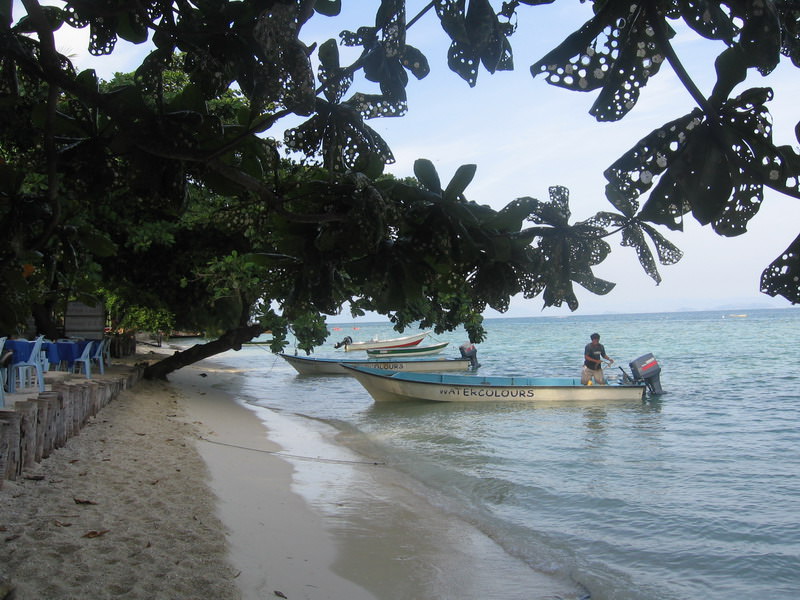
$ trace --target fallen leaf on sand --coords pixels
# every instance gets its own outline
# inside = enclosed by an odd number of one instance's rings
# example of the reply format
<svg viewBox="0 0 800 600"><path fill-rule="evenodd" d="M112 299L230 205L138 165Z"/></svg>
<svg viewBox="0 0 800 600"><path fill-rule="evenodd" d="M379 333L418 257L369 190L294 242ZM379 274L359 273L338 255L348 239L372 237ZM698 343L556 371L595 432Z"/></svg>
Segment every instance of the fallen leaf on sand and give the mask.
<svg viewBox="0 0 800 600"><path fill-rule="evenodd" d="M287 596L283 593L281 591L275 590L274 593L275 596L282 598L287 598Z"/></svg>
<svg viewBox="0 0 800 600"><path fill-rule="evenodd" d="M82 536L82 537L87 538L96 538L101 536L109 532L111 530L100 530L102 531L91 530Z"/></svg>
<svg viewBox="0 0 800 600"><path fill-rule="evenodd" d="M81 499L77 498L73 498L73 499L76 504L83 505L95 505L98 503L97 502L89 500Z"/></svg>
<svg viewBox="0 0 800 600"><path fill-rule="evenodd" d="M69 527L73 524L72 523L59 521L60 520L55 520L54 523L55 526L60 527Z"/></svg>

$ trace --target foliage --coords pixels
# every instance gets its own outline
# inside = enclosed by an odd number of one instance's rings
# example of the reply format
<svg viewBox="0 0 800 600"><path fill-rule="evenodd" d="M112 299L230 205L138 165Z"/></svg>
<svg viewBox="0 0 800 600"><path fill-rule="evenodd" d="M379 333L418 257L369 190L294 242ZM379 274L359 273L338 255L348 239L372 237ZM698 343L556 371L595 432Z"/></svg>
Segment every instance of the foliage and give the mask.
<svg viewBox="0 0 800 600"><path fill-rule="evenodd" d="M111 316L112 331L141 331L154 333L163 332L170 333L174 328L174 319L171 313L164 309L155 309L144 306L134 305L127 305L124 299L111 292L104 293L106 299L105 306L107 313Z"/></svg>
<svg viewBox="0 0 800 600"><path fill-rule="evenodd" d="M687 213L725 237L743 233L763 201L763 186L800 198L800 156L791 148L773 144L768 87L733 92L751 70L768 76L784 56L800 67L800 7L789 1L678 2L663 0L596 0L588 22L530 68L533 76L568 90L598 93L591 113L600 121L618 121L634 110L641 90L669 64L698 104L689 115L674 115L606 169L606 197L613 208L572 224L566 188L552 187L549 202L523 196L499 210L469 201L466 194L476 166L462 165L445 185L429 160L417 160L414 183L380 176L394 159L389 144L366 124L370 119L401 116L409 110L408 77L427 78L429 60L411 42L410 25L421 18L437 18L450 41L447 64L472 87L483 69L490 73L514 68L512 41L521 13L534 12L547 0L511 0L497 9L490 0L435 0L409 20L404 0L381 0L373 24L340 34L341 43L362 52L352 65L343 65L334 39L307 48L298 35L309 19L329 19L335 32L340 0L174 2L67 1L63 8L24 0L25 16L9 1L0 10L0 226L0 279L4 287L3 331L11 331L36 308L105 289L122 302L174 318L175 327L220 332L220 348L239 346L247 336L272 329L275 350L285 346L290 325L305 351L325 340L321 315L339 313L348 303L354 316L371 310L388 316L399 331L413 324L442 331L464 324L473 342L483 339L481 312L488 307L504 312L513 296L542 297L545 306L578 306L574 282L599 295L614 287L592 274L612 248L606 240L615 235L634 250L647 275L660 282L657 264L674 264L682 254L654 226L680 230ZM119 38L153 47L136 71L102 83L92 71L79 72L55 47L59 28L90 27L92 54L112 54ZM687 75L673 49L671 22L678 20L721 46L714 89L704 95ZM763 273L761 285L764 292L800 302L798 239ZM290 114L306 119L277 142L268 133Z"/></svg>

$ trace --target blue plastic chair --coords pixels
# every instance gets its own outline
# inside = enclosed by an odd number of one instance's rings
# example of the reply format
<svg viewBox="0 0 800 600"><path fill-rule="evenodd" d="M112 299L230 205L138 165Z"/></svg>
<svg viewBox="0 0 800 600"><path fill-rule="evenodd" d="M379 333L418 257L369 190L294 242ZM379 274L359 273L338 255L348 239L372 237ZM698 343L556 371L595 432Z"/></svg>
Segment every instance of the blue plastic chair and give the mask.
<svg viewBox="0 0 800 600"><path fill-rule="evenodd" d="M16 393L17 384L18 378L21 386L26 386L31 379L31 369L35 372L36 383L40 392L45 392L43 373L44 369L41 356L41 347L44 336L43 335L36 338L34 342L29 356L24 360L12 362L10 366L9 381L8 385L10 393Z"/></svg>
<svg viewBox="0 0 800 600"><path fill-rule="evenodd" d="M80 368L82 363L84 373L88 379L91 379L92 350L95 344L93 341L88 341L82 352L81 356L75 359L73 365L73 373Z"/></svg>
<svg viewBox="0 0 800 600"><path fill-rule="evenodd" d="M99 341L93 342L95 347L91 355L91 360L97 363L100 373L104 375L105 355L107 343L110 342L110 338L105 338Z"/></svg>

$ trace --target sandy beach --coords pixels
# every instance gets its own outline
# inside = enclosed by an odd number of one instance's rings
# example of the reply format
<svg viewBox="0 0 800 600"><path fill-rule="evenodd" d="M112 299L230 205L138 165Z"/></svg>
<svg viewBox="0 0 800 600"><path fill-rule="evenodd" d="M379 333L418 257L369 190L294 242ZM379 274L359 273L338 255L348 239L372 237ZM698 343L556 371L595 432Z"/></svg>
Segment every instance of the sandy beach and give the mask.
<svg viewBox="0 0 800 600"><path fill-rule="evenodd" d="M303 457L289 458L270 436L269 421L280 417L242 403L236 396L237 371L209 359L173 374L168 382L142 381L116 398L75 437L16 481L5 481L0 493L0 572L5 586L18 600L84 598L245 598L331 599L344 600L451 598L588 599L586 592L571 582L536 572L512 558L468 524L426 503L391 469L354 460L303 462ZM310 457L316 451L309 432L291 433L294 449L308 436Z"/></svg>

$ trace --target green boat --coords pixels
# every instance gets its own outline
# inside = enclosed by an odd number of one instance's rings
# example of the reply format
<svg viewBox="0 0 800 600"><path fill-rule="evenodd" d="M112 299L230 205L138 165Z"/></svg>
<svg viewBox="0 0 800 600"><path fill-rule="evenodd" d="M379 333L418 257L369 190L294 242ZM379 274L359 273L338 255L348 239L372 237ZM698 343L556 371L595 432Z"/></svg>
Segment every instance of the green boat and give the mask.
<svg viewBox="0 0 800 600"><path fill-rule="evenodd" d="M404 357L408 358L433 355L441 352L450 342L442 342L426 346L415 346L395 348L387 348L367 350L367 355L371 358L400 357Z"/></svg>

